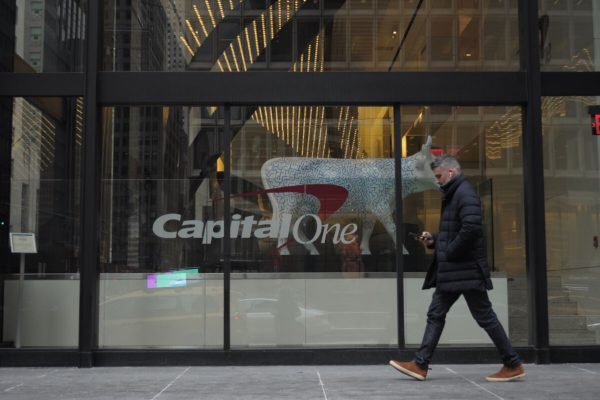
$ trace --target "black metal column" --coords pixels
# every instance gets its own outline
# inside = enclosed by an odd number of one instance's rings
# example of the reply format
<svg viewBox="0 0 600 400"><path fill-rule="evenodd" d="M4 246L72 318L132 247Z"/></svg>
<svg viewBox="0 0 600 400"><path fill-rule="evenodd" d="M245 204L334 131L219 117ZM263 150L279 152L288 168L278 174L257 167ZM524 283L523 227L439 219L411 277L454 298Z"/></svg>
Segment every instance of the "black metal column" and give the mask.
<svg viewBox="0 0 600 400"><path fill-rule="evenodd" d="M231 255L230 223L231 217L230 207L231 187L231 165L230 161L231 153L230 148L231 136L231 105L224 105L224 123L223 146L224 168L224 221L223 256L224 304L224 350L230 350L230 285Z"/></svg>
<svg viewBox="0 0 600 400"><path fill-rule="evenodd" d="M82 157L81 191L82 195L81 206L80 281L79 338L79 367L88 368L93 366L93 350L97 347L98 268L98 191L99 184L98 175L98 166L100 145L99 136L100 123L97 105L97 69L99 58L100 23L102 16L100 0L90 0L89 4L86 35L87 41L85 76L84 109L84 131Z"/></svg>
<svg viewBox="0 0 600 400"><path fill-rule="evenodd" d="M395 103L393 114L394 154L395 178L396 236L396 264L397 276L397 310L398 332L398 345L401 349L405 346L404 321L404 294L403 285L404 263L403 251L404 237L403 214L402 185L402 146L401 123L401 106Z"/></svg>
<svg viewBox="0 0 600 400"><path fill-rule="evenodd" d="M526 74L527 101L523 109L523 167L526 233L526 255L529 307L529 326L530 344L535 347L537 363L549 363L549 338L546 263L544 183L543 148L541 112L541 87L538 15L538 0L528 0L519 2L520 49L521 65Z"/></svg>

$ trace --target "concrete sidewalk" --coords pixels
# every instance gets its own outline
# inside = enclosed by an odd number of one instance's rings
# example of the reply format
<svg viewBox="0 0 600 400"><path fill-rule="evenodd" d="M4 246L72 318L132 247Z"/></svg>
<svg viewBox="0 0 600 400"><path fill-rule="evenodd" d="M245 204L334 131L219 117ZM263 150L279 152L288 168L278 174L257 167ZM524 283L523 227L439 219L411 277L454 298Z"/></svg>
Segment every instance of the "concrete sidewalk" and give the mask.
<svg viewBox="0 0 600 400"><path fill-rule="evenodd" d="M0 368L0 399L83 399L87 400L110 399L145 399L149 400L188 399L366 399L432 399L439 400L478 399L512 399L593 400L600 399L600 364L574 364L526 365L527 376L520 381L505 383L488 383L484 377L500 368L495 365L433 365L427 381L419 382L406 377L387 365L347 366L264 366L204 367L103 367L88 369L66 368Z"/></svg>

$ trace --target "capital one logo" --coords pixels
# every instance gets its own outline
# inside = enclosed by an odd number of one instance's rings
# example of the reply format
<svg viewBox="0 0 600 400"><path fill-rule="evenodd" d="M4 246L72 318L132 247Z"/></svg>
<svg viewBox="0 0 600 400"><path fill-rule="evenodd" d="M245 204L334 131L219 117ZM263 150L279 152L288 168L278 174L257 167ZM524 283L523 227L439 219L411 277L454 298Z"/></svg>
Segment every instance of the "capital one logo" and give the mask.
<svg viewBox="0 0 600 400"><path fill-rule="evenodd" d="M230 228L230 238L249 238L253 236L258 239L273 238L287 238L291 235L296 242L303 244L318 242L324 243L330 235L334 244L342 243L346 244L351 243L354 239L346 240L346 235L355 234L358 228L356 223L351 223L342 227L340 224L328 224L324 221L339 209L344 203L348 196L348 191L344 187L330 184L308 184L302 185L290 186L237 194L232 196L232 198L253 196L271 193L295 193L311 195L317 198L321 204L317 214L306 214L301 216L292 224L293 218L291 214L281 214L281 220L256 220L253 215L242 218L241 214L232 214ZM219 239L224 237L224 220L187 220L181 221L182 215L171 213L162 215L155 220L152 230L155 235L164 239L186 238L202 239L202 244L210 244L213 239ZM302 223L313 219L316 229L312 237L303 239L299 231ZM177 222L178 228L167 230L167 224Z"/></svg>

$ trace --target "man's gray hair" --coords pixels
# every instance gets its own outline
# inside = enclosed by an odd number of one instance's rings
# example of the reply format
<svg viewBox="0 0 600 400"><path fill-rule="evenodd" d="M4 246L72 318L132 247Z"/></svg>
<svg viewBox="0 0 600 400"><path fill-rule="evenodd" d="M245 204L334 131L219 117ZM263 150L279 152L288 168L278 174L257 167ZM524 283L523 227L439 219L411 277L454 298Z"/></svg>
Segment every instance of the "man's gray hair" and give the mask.
<svg viewBox="0 0 600 400"><path fill-rule="evenodd" d="M431 164L431 169L440 168L444 169L451 168L457 169L456 170L459 175L462 173L460 164L457 159L453 156L446 154L436 158Z"/></svg>

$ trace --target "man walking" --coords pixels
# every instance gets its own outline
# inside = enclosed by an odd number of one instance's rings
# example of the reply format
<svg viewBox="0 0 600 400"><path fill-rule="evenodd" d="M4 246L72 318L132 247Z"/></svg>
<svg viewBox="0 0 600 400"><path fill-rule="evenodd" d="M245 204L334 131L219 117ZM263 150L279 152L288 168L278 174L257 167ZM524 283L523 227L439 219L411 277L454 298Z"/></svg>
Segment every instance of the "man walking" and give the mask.
<svg viewBox="0 0 600 400"><path fill-rule="evenodd" d="M460 165L454 156L445 155L432 162L432 168L443 195L439 231L436 235L426 231L421 234L420 239L427 247L435 249L433 262L429 268L422 289L436 288L427 314L427 322L422 343L411 362L390 361L390 365L400 372L421 381L426 379L429 364L444 328L446 314L460 296L464 296L470 311L479 326L485 329L500 353L504 365L500 371L485 378L492 382L512 381L525 375L521 360L512 347L505 331L492 308L487 291L493 288L487 264L481 221L482 217L480 197L462 174Z"/></svg>

